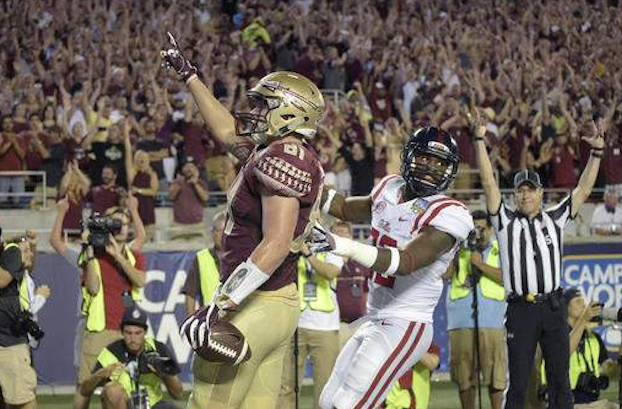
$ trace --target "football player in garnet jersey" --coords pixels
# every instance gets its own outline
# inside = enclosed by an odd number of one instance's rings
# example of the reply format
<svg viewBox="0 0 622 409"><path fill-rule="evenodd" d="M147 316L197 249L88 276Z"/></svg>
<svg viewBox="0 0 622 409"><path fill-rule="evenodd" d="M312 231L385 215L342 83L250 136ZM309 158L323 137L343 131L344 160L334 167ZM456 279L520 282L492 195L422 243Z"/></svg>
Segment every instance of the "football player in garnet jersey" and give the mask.
<svg viewBox="0 0 622 409"><path fill-rule="evenodd" d="M432 127L425 127L411 134L403 150L401 175L387 175L372 191L370 196L345 198L332 190L327 190L324 195L322 210L340 219L353 222L371 223L374 245L363 244L328 233L318 226L314 229L310 246L314 251L331 251L338 255L351 258L374 271L368 299L368 313L363 323L341 351L332 374L321 395L320 406L325 409L375 408L384 400L392 385L424 355L431 344L433 312L443 291L442 276L460 245L474 227L472 218L467 208L460 202L442 194L456 176L459 159L458 148L452 137L445 131Z"/></svg>
<svg viewBox="0 0 622 409"><path fill-rule="evenodd" d="M194 385L188 408L274 408L278 399L284 354L297 325L299 310L297 291L294 282L297 254L311 228L310 220L318 211L324 176L318 157L306 140L313 138L325 106L323 97L316 85L301 75L290 72L276 72L263 77L248 93L251 112L231 114L213 95L200 79L196 67L182 55L170 33L172 47L161 52L166 67L177 72L187 85L206 124L214 135L244 164L227 193L227 219L224 232L220 268L222 285L209 306L188 317L182 326L182 331L196 352L209 345L210 328L217 320L227 320L242 332L250 346L251 358L238 366L216 365L196 355L193 367Z"/></svg>

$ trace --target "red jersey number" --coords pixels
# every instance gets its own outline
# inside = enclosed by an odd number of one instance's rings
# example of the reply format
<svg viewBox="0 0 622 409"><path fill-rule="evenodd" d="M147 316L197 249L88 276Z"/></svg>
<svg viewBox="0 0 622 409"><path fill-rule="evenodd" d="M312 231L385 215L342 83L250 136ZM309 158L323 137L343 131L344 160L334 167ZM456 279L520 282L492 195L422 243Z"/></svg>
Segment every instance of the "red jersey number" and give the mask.
<svg viewBox="0 0 622 409"><path fill-rule="evenodd" d="M372 228L371 232L371 236L373 240L373 245L380 247L397 247L397 241L386 235L381 235L378 230ZM385 287L389 288L393 288L395 280L395 276L388 276L384 275L374 272L373 277L373 281L378 284Z"/></svg>

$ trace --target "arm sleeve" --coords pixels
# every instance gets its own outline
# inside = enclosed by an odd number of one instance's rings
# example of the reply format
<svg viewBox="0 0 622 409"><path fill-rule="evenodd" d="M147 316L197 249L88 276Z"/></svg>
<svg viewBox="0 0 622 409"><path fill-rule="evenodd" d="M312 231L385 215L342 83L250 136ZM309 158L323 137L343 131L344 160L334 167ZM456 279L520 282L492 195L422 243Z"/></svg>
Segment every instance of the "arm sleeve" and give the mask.
<svg viewBox="0 0 622 409"><path fill-rule="evenodd" d="M572 202L572 195L570 194L564 198L561 202L554 206L546 210L546 212L553 220L556 225L561 228L564 228L569 221L572 220L572 208L571 210Z"/></svg>
<svg viewBox="0 0 622 409"><path fill-rule="evenodd" d="M496 232L501 231L510 221L514 216L514 212L507 208L504 202L502 200L498 211L496 214L490 213L489 214L492 225Z"/></svg>
<svg viewBox="0 0 622 409"><path fill-rule="evenodd" d="M428 226L428 225L438 230L446 233L454 237L458 243L466 240L469 234L474 228L474 223L470 213L466 207L453 204L442 209L439 213L431 215L429 219L425 222L423 227Z"/></svg>
<svg viewBox="0 0 622 409"><path fill-rule="evenodd" d="M308 157L313 154L302 145L283 143L276 143L269 146L254 162L252 172L254 178L262 192L271 195L295 197L303 201L313 190L321 175L314 166L318 162Z"/></svg>

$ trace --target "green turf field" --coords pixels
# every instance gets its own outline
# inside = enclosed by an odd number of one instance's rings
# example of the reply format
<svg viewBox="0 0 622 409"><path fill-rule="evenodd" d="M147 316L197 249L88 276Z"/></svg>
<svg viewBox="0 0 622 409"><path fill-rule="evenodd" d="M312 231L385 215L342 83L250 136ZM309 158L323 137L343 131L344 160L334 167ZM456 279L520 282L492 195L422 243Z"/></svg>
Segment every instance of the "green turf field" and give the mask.
<svg viewBox="0 0 622 409"><path fill-rule="evenodd" d="M431 398L429 409L460 409L457 391L452 383L445 381L433 382ZM38 400L39 404L38 407L45 409L64 409L71 408L72 401L72 397L68 395L61 395L59 396L41 396ZM302 390L302 396L300 404L300 409L312 409L312 393L311 386L305 386ZM600 396L615 401L618 389L617 380L612 382L612 385ZM490 409L489 401L484 390L482 396L483 404L483 408ZM100 409L101 406L96 398L90 409ZM182 403L179 407L183 407Z"/></svg>

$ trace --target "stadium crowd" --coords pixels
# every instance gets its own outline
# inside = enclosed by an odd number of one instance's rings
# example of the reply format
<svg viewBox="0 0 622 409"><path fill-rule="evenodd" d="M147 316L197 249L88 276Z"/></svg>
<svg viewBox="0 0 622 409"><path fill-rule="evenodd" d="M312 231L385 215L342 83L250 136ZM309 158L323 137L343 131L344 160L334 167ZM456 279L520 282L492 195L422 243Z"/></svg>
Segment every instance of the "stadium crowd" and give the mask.
<svg viewBox="0 0 622 409"><path fill-rule="evenodd" d="M175 33L217 97L233 110L243 109L245 89L259 78L272 70L291 70L305 74L325 90L334 90L316 145L330 183L351 194L366 194L385 173L395 171L407 129L423 123L437 124L451 132L459 143L462 161L456 189L477 187L474 153L464 113L471 104L485 111L493 165L505 187L517 169L530 167L542 173L547 187L566 189L574 185L589 152L577 136L586 118L599 117L605 122L608 146L597 187L622 184L620 78L618 70L621 13L615 1L494 2L378 1L360 3L353 1L135 1L130 8L119 0L56 1L3 2L0 61L2 132L0 138L0 171L44 170L49 197L72 193L76 205L91 196L80 171L90 179L90 187L101 185L103 165L111 164L121 190L133 190L143 204L159 190L164 192L190 157L210 190L226 190L234 177L236 164L205 128L186 91L161 68L158 54L169 30ZM141 168L145 175L127 180L127 137L133 149L147 152L151 169ZM0 192L22 193L25 188L23 176L0 177ZM35 181L27 179L26 188L32 189ZM25 203L13 198L13 206ZM152 182L154 172L160 183Z"/></svg>

